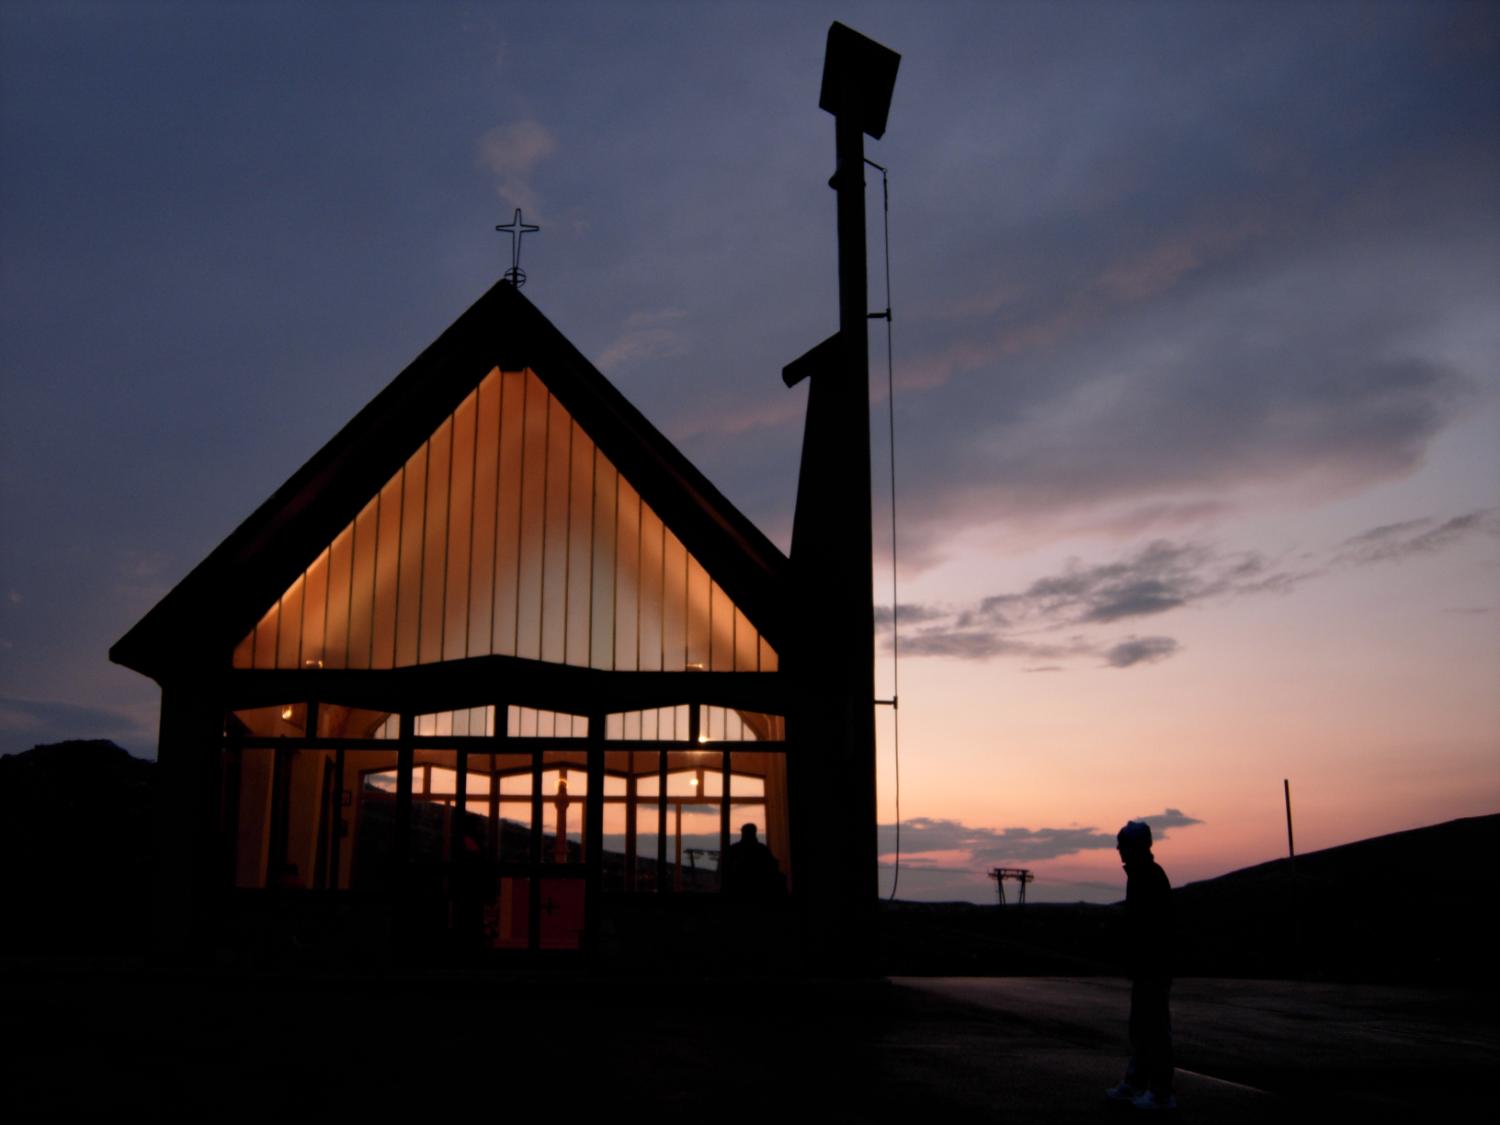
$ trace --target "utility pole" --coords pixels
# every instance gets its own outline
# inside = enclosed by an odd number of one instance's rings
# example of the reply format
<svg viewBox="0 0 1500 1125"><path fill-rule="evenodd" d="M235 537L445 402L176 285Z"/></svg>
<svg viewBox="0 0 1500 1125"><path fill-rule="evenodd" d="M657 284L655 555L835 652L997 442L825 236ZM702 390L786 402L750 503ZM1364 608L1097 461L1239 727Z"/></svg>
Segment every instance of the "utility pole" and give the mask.
<svg viewBox="0 0 1500 1125"><path fill-rule="evenodd" d="M1293 964L1300 969L1301 955L1301 928L1299 895L1296 871L1292 813L1290 798L1289 779L1283 779L1291 885L1292 943Z"/></svg>
<svg viewBox="0 0 1500 1125"><path fill-rule="evenodd" d="M1295 853L1293 833L1293 824L1290 800L1289 779L1284 779L1284 796L1286 816L1289 857L1292 869L1295 874Z"/></svg>

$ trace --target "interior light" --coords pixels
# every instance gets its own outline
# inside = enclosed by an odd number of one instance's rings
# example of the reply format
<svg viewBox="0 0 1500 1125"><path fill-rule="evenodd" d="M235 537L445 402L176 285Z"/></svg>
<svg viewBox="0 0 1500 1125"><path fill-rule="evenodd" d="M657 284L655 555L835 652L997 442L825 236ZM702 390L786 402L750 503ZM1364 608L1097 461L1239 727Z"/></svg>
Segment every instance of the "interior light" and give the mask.
<svg viewBox="0 0 1500 1125"><path fill-rule="evenodd" d="M291 720L294 712L292 705L287 705L282 709L281 716L282 720Z"/></svg>
<svg viewBox="0 0 1500 1125"><path fill-rule="evenodd" d="M706 744L709 740L708 734L700 732L697 741L701 744Z"/></svg>

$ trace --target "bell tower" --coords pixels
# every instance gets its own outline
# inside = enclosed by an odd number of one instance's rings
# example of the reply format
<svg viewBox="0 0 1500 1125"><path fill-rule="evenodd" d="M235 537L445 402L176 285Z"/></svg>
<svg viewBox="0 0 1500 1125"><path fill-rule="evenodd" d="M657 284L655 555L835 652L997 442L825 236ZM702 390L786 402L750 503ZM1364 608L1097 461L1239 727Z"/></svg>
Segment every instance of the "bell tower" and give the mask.
<svg viewBox="0 0 1500 1125"><path fill-rule="evenodd" d="M839 294L839 331L785 368L782 377L789 387L807 377L810 383L790 560L797 634L787 667L797 678L799 696L794 821L798 828L799 896L805 901L810 954L824 967L861 973L873 965L875 910L878 898L875 777L873 572L864 136L883 136L900 55L836 22L829 29L819 105L835 118L836 164L830 186L836 191Z"/></svg>

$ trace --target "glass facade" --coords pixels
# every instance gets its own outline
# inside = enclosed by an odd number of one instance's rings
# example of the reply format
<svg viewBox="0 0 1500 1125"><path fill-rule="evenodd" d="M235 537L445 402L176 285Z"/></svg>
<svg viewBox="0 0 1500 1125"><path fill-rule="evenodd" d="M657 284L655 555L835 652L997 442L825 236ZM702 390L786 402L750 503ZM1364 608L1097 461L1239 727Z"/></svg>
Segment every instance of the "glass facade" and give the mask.
<svg viewBox="0 0 1500 1125"><path fill-rule="evenodd" d="M612 908L622 917L673 916L663 896L690 896L705 911L734 885L736 842L752 825L784 896L792 879L784 719L777 714L722 705L710 676L600 678L598 673L778 672L778 656L747 617L532 371L492 369L304 570L232 650L233 669L298 673L243 682L306 685L303 697L230 711L223 718L220 779L221 884L239 897L332 891L300 901L374 904L424 939L476 950L578 950ZM318 670L391 670L504 655L543 665L467 665L456 684L437 668L375 677L324 677ZM629 707L635 685L653 705L668 682L693 685L684 704ZM778 679L731 680L740 701L748 684L766 684L766 700L778 699ZM588 684L607 684L601 699L589 696Z"/></svg>
<svg viewBox="0 0 1500 1125"><path fill-rule="evenodd" d="M789 887L790 865L785 753L780 716L695 704L596 716L602 738L592 740L586 716L506 705L506 723L497 730L495 705L404 717L310 701L237 711L225 716L220 799L224 885L243 891L343 891L416 903L426 930L474 948L552 950L578 948L586 931L592 885L607 895L712 895L726 891L727 852L749 824L774 858L782 894Z"/></svg>

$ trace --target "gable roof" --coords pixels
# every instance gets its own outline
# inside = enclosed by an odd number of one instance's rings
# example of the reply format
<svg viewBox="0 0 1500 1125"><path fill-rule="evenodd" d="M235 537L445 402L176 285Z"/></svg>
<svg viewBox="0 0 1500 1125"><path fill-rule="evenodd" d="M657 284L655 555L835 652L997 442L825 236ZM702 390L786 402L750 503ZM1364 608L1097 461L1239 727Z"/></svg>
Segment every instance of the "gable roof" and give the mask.
<svg viewBox="0 0 1500 1125"><path fill-rule="evenodd" d="M510 283L497 282L109 650L111 660L161 681L179 671L228 666L233 647L292 582L492 369L530 368L774 646L783 634L782 592L789 562L780 550L740 512Z"/></svg>

